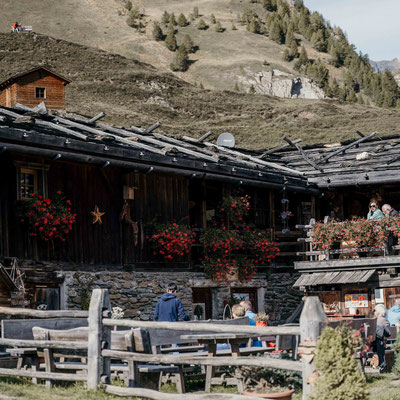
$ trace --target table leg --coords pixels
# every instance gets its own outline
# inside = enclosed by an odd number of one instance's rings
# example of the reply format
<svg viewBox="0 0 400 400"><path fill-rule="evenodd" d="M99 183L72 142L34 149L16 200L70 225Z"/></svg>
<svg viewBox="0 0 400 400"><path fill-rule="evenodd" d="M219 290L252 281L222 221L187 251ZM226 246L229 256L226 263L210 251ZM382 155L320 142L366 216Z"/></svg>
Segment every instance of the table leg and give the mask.
<svg viewBox="0 0 400 400"><path fill-rule="evenodd" d="M205 392L210 392L211 390L211 381L214 375L215 368L213 366L209 365L206 368L206 379ZM216 345L215 343L211 343L209 344L208 345L208 357L215 357L216 353Z"/></svg>
<svg viewBox="0 0 400 400"><path fill-rule="evenodd" d="M232 357L234 357L236 358L240 356L240 343L231 342L230 345L231 345ZM238 378L236 378L236 382L239 393L242 394L244 390L243 383L242 379Z"/></svg>

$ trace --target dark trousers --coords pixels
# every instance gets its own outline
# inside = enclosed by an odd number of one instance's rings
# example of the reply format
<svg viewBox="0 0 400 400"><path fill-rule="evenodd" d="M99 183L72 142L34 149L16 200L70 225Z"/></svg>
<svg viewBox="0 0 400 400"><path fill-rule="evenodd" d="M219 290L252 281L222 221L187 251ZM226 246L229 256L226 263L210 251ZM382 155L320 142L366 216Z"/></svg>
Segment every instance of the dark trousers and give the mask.
<svg viewBox="0 0 400 400"><path fill-rule="evenodd" d="M386 367L385 356L385 343L383 339L376 338L377 348L377 353L379 361L379 369L382 370Z"/></svg>

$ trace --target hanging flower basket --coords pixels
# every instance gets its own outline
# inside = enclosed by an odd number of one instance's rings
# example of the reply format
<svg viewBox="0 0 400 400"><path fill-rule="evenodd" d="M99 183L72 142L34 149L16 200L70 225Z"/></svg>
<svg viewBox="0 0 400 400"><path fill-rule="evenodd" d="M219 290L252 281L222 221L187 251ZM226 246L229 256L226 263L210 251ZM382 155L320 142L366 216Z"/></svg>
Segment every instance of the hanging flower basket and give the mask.
<svg viewBox="0 0 400 400"><path fill-rule="evenodd" d="M162 256L167 260L171 261L178 258L186 255L190 252L192 243L195 241L195 235L187 225L179 224L174 221L169 224L158 224L152 223L150 224L152 232L147 238L151 242L154 249L154 254L158 254Z"/></svg>
<svg viewBox="0 0 400 400"><path fill-rule="evenodd" d="M28 224L30 236L36 237L41 240L48 241L58 240L64 242L71 231L72 227L76 220L76 214L72 213L71 208L71 200L66 200L61 191L57 191L53 199L45 198L41 195L34 193L29 196L32 197L23 204L19 216L21 221Z"/></svg>

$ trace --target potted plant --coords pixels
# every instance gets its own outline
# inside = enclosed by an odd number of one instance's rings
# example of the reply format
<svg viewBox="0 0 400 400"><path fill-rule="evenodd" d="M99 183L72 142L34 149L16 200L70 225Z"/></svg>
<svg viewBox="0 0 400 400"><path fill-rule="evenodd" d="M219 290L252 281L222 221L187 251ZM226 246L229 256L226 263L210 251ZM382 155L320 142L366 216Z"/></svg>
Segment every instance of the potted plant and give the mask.
<svg viewBox="0 0 400 400"><path fill-rule="evenodd" d="M234 375L243 381L245 389L243 395L261 398L270 399L291 400L292 396L296 389L300 389L302 386L302 380L301 375L294 371L286 371L253 367L240 367Z"/></svg>
<svg viewBox="0 0 400 400"><path fill-rule="evenodd" d="M194 309L193 313L198 320L201 320L204 313L204 311L203 307L199 304L197 304Z"/></svg>
<svg viewBox="0 0 400 400"><path fill-rule="evenodd" d="M259 312L256 316L255 318L256 326L267 326L267 322L269 319L269 315L264 312Z"/></svg>

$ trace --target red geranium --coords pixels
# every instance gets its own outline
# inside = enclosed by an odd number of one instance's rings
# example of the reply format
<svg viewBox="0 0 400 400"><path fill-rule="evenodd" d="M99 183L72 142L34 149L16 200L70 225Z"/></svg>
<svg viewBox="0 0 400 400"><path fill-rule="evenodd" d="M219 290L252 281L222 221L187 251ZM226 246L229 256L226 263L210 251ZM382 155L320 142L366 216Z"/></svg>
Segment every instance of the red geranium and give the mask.
<svg viewBox="0 0 400 400"><path fill-rule="evenodd" d="M34 193L30 194L30 199L25 203L22 213L20 214L21 222L28 222L29 226L30 235L46 241L58 240L65 241L67 235L72 231L72 226L75 222L76 214L71 213L71 202L65 199L61 191L57 191L57 192L53 199L45 198L41 195Z"/></svg>

